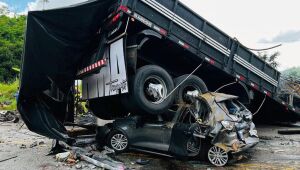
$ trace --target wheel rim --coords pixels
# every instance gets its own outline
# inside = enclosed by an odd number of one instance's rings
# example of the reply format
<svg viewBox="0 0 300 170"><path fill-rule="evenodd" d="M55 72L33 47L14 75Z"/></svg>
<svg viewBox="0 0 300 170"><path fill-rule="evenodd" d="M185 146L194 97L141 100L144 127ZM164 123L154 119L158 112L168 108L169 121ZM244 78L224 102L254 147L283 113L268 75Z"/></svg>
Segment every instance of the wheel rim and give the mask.
<svg viewBox="0 0 300 170"><path fill-rule="evenodd" d="M112 136L111 141L111 145L114 150L120 151L125 150L128 144L128 141L126 136L122 134L116 134Z"/></svg>
<svg viewBox="0 0 300 170"><path fill-rule="evenodd" d="M190 100L188 96L187 97L188 92L193 92L191 93L198 92L200 94L202 94L201 89L198 87L192 86L194 85L191 85L184 87L182 93L182 98L184 102L188 102L189 104Z"/></svg>
<svg viewBox="0 0 300 170"><path fill-rule="evenodd" d="M167 87L163 79L157 76L151 76L147 78L144 83L144 93L147 100L154 104L159 104L163 102L167 95Z"/></svg>
<svg viewBox="0 0 300 170"><path fill-rule="evenodd" d="M211 163L216 166L224 166L228 161L228 153L224 150L219 147L215 146L214 146L210 148L208 152L208 158Z"/></svg>

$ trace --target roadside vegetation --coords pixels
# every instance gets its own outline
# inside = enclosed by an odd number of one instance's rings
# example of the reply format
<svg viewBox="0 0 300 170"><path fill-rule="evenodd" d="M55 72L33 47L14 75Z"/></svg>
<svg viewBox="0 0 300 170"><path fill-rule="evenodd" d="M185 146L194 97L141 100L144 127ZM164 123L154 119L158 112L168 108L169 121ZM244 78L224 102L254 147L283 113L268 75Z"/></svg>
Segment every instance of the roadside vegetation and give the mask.
<svg viewBox="0 0 300 170"><path fill-rule="evenodd" d="M0 83L0 110L16 110L16 93L18 90L19 84L19 80L17 80L13 82L8 84L6 83Z"/></svg>
<svg viewBox="0 0 300 170"><path fill-rule="evenodd" d="M20 15L11 16L7 16L7 13L9 13L9 9L1 9L0 12L0 110L16 110L16 100L15 95L18 90L19 85L19 81L17 78L19 74L19 70L21 62L21 58L23 50L24 38L24 33L26 20L26 16Z"/></svg>
<svg viewBox="0 0 300 170"><path fill-rule="evenodd" d="M288 69L284 71L283 70L283 75L294 78L299 79L300 79L300 67L294 67L289 69Z"/></svg>

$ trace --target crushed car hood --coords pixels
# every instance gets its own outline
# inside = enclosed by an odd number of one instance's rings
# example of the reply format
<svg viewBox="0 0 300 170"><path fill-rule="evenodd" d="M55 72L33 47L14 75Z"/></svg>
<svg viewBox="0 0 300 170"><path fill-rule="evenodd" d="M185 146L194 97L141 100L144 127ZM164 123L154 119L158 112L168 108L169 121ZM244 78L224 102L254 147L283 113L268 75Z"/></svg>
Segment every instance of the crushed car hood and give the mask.
<svg viewBox="0 0 300 170"><path fill-rule="evenodd" d="M236 96L219 93L207 93L199 96L200 100L205 102L207 107L209 107L209 113L206 117L201 119L202 121L201 123L209 127L206 134L212 138L212 144L219 147L228 152L231 151L236 153L244 150L254 146L259 142L255 125L252 120L253 116L251 112L247 108L237 101L238 97ZM232 124L232 129L226 129L222 123ZM232 114L230 108L234 108Z"/></svg>
<svg viewBox="0 0 300 170"><path fill-rule="evenodd" d="M70 7L43 11L29 11L27 18L27 24L24 51L22 59L22 65L20 89L18 101L18 109L24 121L30 130L48 137L63 140L67 140L66 130L63 125L64 120L65 120L70 109L72 94L71 88L74 84L74 81L78 68L85 57L89 56L96 48L99 37L98 31L101 27L103 20L107 17L108 9L115 1L109 0L97 0Z"/></svg>

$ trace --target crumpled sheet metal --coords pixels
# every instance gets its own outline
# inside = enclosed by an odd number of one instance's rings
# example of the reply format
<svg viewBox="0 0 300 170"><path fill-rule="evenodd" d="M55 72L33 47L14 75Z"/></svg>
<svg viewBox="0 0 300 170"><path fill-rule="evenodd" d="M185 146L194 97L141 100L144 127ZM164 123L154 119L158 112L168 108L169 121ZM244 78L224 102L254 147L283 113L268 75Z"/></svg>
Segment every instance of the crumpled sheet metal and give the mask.
<svg viewBox="0 0 300 170"><path fill-rule="evenodd" d="M212 127L215 127L217 122L221 121L226 120L226 114L224 111L229 112L224 104L225 103L220 103L223 101L232 99L236 99L238 98L237 96L229 95L221 93L207 93L200 95L200 99L205 100L205 102L209 105L211 112L206 124ZM220 108L221 107L223 108Z"/></svg>
<svg viewBox="0 0 300 170"><path fill-rule="evenodd" d="M252 113L248 110L242 110L236 113L238 115L231 115L227 107L224 102L228 100L234 100L239 98L236 96L219 93L207 93L199 96L199 98L207 104L210 110L210 112L207 120L204 120L205 125L209 126L211 128L209 134L212 138L213 136L212 144L221 148L227 152L231 152L236 153L253 146L259 142L256 129L255 131L255 125L252 121ZM228 131L224 129L222 124L220 122L223 121L232 121L236 122L235 127L232 131ZM244 132L248 132L248 135L244 136Z"/></svg>

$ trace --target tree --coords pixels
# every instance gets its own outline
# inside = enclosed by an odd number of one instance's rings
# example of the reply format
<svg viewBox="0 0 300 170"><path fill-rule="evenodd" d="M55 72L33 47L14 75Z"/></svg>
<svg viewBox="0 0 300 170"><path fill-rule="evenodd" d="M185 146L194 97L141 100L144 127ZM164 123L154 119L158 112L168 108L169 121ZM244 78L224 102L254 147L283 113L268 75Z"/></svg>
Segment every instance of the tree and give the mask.
<svg viewBox="0 0 300 170"><path fill-rule="evenodd" d="M274 69L278 68L279 64L277 60L278 58L279 55L280 57L280 52L277 52L273 53L270 55L266 52L258 52L258 56L263 60L269 64L274 68L276 68Z"/></svg>
<svg viewBox="0 0 300 170"><path fill-rule="evenodd" d="M10 11L9 10L8 5L2 2L0 2L0 15L8 15Z"/></svg>
<svg viewBox="0 0 300 170"><path fill-rule="evenodd" d="M11 17L6 16L1 14L0 19L0 26L1 24L0 31L0 82L6 82L6 83L10 82L14 80L18 73L11 68L15 67L20 68L22 52L23 52L24 36L24 34L26 18L25 16Z"/></svg>

